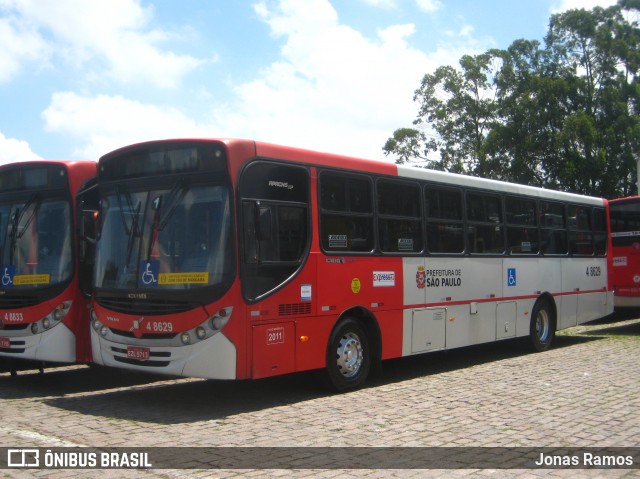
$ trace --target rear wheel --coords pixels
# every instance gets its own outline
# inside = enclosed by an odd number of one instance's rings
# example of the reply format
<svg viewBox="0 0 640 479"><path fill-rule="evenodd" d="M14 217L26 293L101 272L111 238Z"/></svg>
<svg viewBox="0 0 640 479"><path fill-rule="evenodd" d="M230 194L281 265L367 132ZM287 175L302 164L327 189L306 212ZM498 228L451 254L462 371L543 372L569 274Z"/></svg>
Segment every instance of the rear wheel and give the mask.
<svg viewBox="0 0 640 479"><path fill-rule="evenodd" d="M371 367L371 352L367 335L359 322L351 317L340 322L332 334L328 345L326 362L327 368L326 374L331 387L339 391L344 391L361 387L365 383Z"/></svg>
<svg viewBox="0 0 640 479"><path fill-rule="evenodd" d="M532 347L537 352L547 351L551 347L555 334L555 320L552 309L547 300L539 299L535 304L531 318L530 331L530 338Z"/></svg>

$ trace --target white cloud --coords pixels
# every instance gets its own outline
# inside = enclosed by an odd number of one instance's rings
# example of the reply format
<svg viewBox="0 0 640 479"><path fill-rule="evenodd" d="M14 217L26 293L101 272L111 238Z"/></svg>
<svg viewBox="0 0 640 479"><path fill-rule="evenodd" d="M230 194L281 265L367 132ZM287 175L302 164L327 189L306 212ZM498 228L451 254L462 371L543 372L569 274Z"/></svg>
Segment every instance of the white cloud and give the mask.
<svg viewBox="0 0 640 479"><path fill-rule="evenodd" d="M197 117L174 108L141 103L121 96L83 95L72 92L60 92L53 95L50 105L42 114L47 130L71 136L79 142L73 157L94 159L115 148L136 142L167 137L243 137L326 151L385 160L381 147L396 128L410 125L418 112L412 97L423 75L443 64L456 65L462 54L485 50L469 37L443 38L446 43L427 54L410 43L417 28L412 24L391 25L381 29L371 39L340 21L337 13L327 0L282 0L256 3L253 9L281 45L278 59L257 72L253 80L229 84L233 95L223 104L214 104L216 94L205 98L211 103L208 117Z"/></svg>
<svg viewBox="0 0 640 479"><path fill-rule="evenodd" d="M5 137L1 132L0 135L0 164L5 164L22 161L41 160L42 158L32 151L28 143L24 141Z"/></svg>
<svg viewBox="0 0 640 479"><path fill-rule="evenodd" d="M10 16L0 17L0 49L0 83L9 81L22 70L22 62L45 60L50 53L50 49L46 43L38 34L27 27L14 17ZM2 3L0 3L0 14L2 11Z"/></svg>
<svg viewBox="0 0 640 479"><path fill-rule="evenodd" d="M416 4L421 11L428 13L432 13L442 8L443 5L441 1L437 0L416 0Z"/></svg>
<svg viewBox="0 0 640 479"><path fill-rule="evenodd" d="M379 8L392 9L397 7L397 1L395 0L361 0L367 5Z"/></svg>
<svg viewBox="0 0 640 479"><path fill-rule="evenodd" d="M327 0L310 0L303 2L292 0L282 0L276 3L261 2L255 5L255 11L269 26L273 35L284 39L279 60L262 70L255 80L235 86L239 101L224 113L225 124L232 130L248 132L250 136L282 143L374 158L383 159L382 146L396 128L410 125L417 112L412 96L423 75L443 63L456 64L462 53L469 53L469 46L451 41L447 47L428 54L412 46L409 41L415 30L414 24L392 25L378 31L377 37L369 38L339 21L338 15Z"/></svg>
<svg viewBox="0 0 640 479"><path fill-rule="evenodd" d="M15 74L18 63L37 59L41 62L52 61L54 53L67 63L76 66L89 65L98 72L122 83L140 82L164 88L176 86L182 77L204 62L200 59L164 50L159 46L171 37L170 33L149 27L154 11L149 7L142 7L139 0L63 0L49 1L27 0L0 0L0 39L12 34L11 43L3 42L3 46L14 44L21 47L3 51L0 55L1 65L14 65L11 71Z"/></svg>
<svg viewBox="0 0 640 479"><path fill-rule="evenodd" d="M551 8L551 13L557 13L572 9L581 9L590 10L597 6L600 6L605 8L616 4L618 0L561 0Z"/></svg>
<svg viewBox="0 0 640 479"><path fill-rule="evenodd" d="M174 108L145 104L119 96L100 95L95 97L82 96L72 92L58 92L53 95L51 103L42 115L48 131L62 133L80 139L81 143L73 153L75 158L95 159L116 148L138 142L163 138L205 136L212 136L212 132L205 127L199 125L190 118Z"/></svg>

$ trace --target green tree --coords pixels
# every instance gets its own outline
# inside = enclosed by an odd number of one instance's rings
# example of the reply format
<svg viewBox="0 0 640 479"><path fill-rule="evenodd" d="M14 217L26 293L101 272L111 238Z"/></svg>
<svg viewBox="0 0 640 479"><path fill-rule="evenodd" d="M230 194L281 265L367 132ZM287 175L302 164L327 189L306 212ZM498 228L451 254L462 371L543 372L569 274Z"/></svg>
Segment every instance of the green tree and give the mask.
<svg viewBox="0 0 640 479"><path fill-rule="evenodd" d="M383 145L385 154L395 156L398 163L418 162L434 168L607 197L628 195L637 191L635 176L640 155L640 86L638 82L640 59L640 31L637 20L640 12L640 0L620 0L618 4L607 9L573 10L551 16L544 46L537 41L515 40L507 50L491 50L482 55L462 57L459 70L449 66L438 68L434 73L425 75L413 98L420 106L413 128L401 128Z"/></svg>

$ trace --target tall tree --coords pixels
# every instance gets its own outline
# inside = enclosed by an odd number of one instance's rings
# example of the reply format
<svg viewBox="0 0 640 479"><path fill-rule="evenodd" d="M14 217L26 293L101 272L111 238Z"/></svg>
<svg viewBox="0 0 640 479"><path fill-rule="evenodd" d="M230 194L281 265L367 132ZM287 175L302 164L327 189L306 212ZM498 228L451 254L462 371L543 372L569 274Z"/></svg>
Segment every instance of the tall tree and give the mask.
<svg viewBox="0 0 640 479"><path fill-rule="evenodd" d="M640 61L640 31L637 20L640 12L640 0L619 0L618 4L607 9L571 10L551 17L544 47L537 41L517 40L506 50L491 50L482 55L462 57L459 69L440 67L432 74L425 75L413 98L420 107L413 128L398 129L384 146L385 153L396 157L398 162L422 161L429 167L602 196L612 197L634 193L637 189L635 177L640 156L640 85L637 78Z"/></svg>

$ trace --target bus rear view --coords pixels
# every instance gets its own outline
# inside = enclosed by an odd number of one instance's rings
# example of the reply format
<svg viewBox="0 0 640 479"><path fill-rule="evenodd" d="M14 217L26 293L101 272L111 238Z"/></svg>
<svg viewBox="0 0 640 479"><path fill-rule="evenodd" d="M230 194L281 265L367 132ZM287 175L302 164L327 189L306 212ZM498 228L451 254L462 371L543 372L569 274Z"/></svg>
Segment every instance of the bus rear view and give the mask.
<svg viewBox="0 0 640 479"><path fill-rule="evenodd" d="M90 362L91 358L88 329L88 311L91 258L79 255L76 221L78 209L82 207L77 193L95 179L96 163L89 161L36 161L0 166L0 356L13 359L58 363Z"/></svg>
<svg viewBox="0 0 640 479"><path fill-rule="evenodd" d="M617 308L640 308L640 197L629 197L609 201L610 211L613 257L614 305Z"/></svg>

